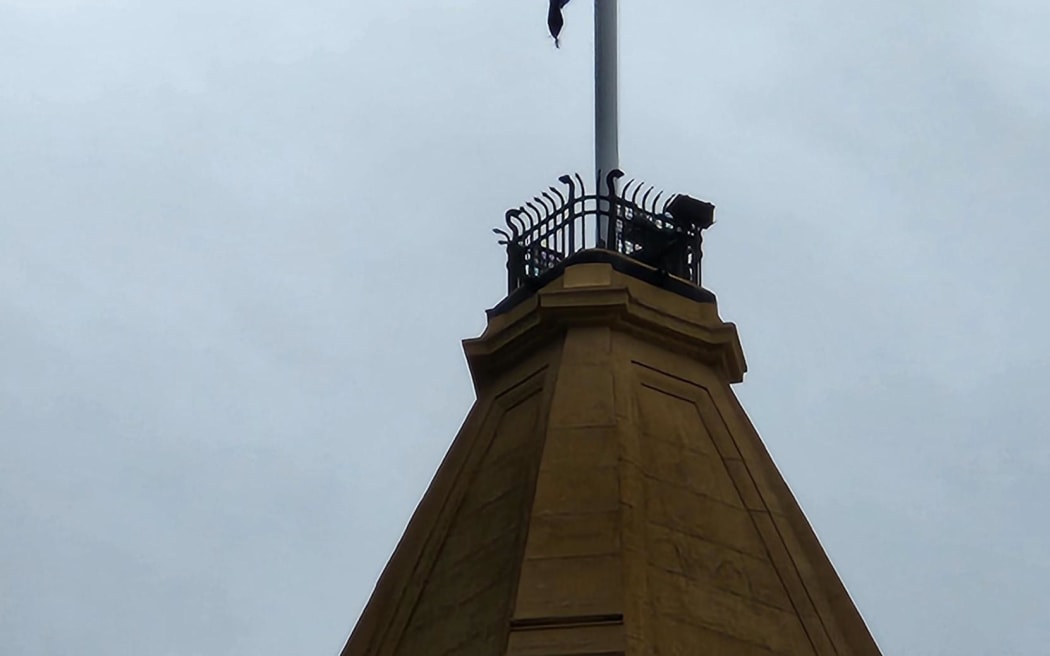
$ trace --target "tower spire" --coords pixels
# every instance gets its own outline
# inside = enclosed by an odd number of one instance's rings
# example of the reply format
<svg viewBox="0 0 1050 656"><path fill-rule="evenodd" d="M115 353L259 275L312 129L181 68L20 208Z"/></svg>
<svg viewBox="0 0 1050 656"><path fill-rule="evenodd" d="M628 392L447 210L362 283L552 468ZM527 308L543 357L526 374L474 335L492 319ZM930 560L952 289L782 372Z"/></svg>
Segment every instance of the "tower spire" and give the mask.
<svg viewBox="0 0 1050 656"><path fill-rule="evenodd" d="M505 215L506 227L496 229L507 249L508 296L488 313L484 334L463 344L478 398L405 530L341 656L646 656L652 654L731 654L735 656L880 656L878 648L808 522L731 389L743 379L746 366L736 327L719 316L715 295L701 286L702 233L714 222L714 205L685 195L664 196L649 185L629 180L619 185L617 118L617 0L595 0L595 189L589 193L581 175L569 176ZM550 0L549 26L557 41L567 0Z"/></svg>
<svg viewBox="0 0 1050 656"><path fill-rule="evenodd" d="M552 187L506 215L506 229L499 229L508 253L509 295L489 312L484 334L463 344L478 397L390 559L341 656L648 656L652 654L725 654L735 656L879 656L880 652L808 522L732 391L747 369L735 325L721 320L714 295L700 286L700 232L713 223L713 205L680 194L664 203L653 189L626 181L619 193L587 194L581 177L564 176L564 189ZM596 245L587 238L596 218L604 215L617 226L615 243Z"/></svg>

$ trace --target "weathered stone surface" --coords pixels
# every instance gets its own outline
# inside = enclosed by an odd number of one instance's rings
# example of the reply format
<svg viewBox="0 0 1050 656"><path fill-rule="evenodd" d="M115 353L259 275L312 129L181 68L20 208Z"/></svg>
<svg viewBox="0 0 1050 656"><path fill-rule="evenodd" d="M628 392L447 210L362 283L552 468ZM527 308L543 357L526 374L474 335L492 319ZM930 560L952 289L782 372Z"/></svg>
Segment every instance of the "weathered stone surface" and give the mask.
<svg viewBox="0 0 1050 656"><path fill-rule="evenodd" d="M530 524L526 553L526 558L548 558L611 554L620 553L620 516L618 509L613 511L566 514L533 514Z"/></svg>
<svg viewBox="0 0 1050 656"><path fill-rule="evenodd" d="M735 595L711 586L697 585L695 580L657 568L650 568L650 589L660 591L653 597L652 606L656 612L679 621L696 625L740 640L754 643L775 652L790 654L801 654L814 652L796 613L758 603L751 597Z"/></svg>
<svg viewBox="0 0 1050 656"><path fill-rule="evenodd" d="M573 428L595 426L610 426L615 425L613 383L613 376L608 366L587 364L564 365L560 371L557 384L558 389L552 402L549 420L550 428Z"/></svg>
<svg viewBox="0 0 1050 656"><path fill-rule="evenodd" d="M657 526L650 526L646 538L646 549L649 564L653 567L677 574L693 582L696 586L721 590L758 603L790 612L793 608L774 567L767 558L746 554L707 540Z"/></svg>
<svg viewBox="0 0 1050 656"><path fill-rule="evenodd" d="M543 618L574 618L622 614L622 584L620 554L601 555L537 559L525 560L521 568L519 588L514 614L516 620Z"/></svg>

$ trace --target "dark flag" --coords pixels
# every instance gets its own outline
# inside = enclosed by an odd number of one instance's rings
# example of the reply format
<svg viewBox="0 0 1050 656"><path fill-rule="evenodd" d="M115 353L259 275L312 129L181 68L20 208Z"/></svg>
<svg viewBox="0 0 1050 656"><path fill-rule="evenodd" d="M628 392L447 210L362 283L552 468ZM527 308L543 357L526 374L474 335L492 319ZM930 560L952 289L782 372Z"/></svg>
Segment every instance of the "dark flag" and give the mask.
<svg viewBox="0 0 1050 656"><path fill-rule="evenodd" d="M549 4L548 25L550 32L555 41L555 46L559 48L559 36L563 26L564 22L562 14L562 9L570 0L550 0Z"/></svg>

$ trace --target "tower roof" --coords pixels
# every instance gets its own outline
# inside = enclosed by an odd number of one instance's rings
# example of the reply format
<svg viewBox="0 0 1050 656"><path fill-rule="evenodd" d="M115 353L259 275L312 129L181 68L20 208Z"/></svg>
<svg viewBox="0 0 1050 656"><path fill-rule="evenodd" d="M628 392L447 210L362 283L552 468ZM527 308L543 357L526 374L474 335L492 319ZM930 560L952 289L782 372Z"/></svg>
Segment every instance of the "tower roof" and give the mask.
<svg viewBox="0 0 1050 656"><path fill-rule="evenodd" d="M567 254L517 287L529 292L491 313L483 336L463 342L478 397L408 526L344 650L343 656L527 656L691 654L876 655L879 651L807 521L729 386L741 380L746 367L734 324L721 321L713 297L699 292L697 282L607 248L599 258L584 252ZM606 230L611 237L630 228L622 222ZM684 294L667 280L694 288Z"/></svg>

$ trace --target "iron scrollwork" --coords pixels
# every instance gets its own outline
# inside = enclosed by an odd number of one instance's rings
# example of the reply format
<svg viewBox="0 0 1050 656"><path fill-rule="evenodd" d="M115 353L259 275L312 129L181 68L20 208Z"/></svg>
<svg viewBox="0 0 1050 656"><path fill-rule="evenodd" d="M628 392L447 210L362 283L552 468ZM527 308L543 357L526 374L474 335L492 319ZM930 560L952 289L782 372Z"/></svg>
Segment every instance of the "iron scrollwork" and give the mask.
<svg viewBox="0 0 1050 656"><path fill-rule="evenodd" d="M593 248L610 250L644 263L663 273L687 280L699 286L701 281L702 231L713 223L714 205L682 195L672 195L662 202L664 194L646 183L632 179L621 186L622 170L612 170L603 179L605 189L589 194L580 174L560 176L563 189L552 186L520 207L508 210L505 216L506 229L494 229L507 249L508 293L527 285L580 251Z"/></svg>

